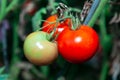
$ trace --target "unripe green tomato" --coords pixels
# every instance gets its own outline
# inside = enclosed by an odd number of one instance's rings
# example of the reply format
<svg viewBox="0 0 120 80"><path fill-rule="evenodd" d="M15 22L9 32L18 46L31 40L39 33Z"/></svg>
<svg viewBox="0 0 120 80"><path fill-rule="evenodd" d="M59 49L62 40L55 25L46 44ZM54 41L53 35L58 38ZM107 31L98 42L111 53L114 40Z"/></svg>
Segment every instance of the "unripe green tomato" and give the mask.
<svg viewBox="0 0 120 80"><path fill-rule="evenodd" d="M45 32L39 31L35 31L37 32L34 32L30 34L29 34L25 40L24 45L24 53L27 59L32 63L38 65L47 65L51 63L56 59L58 55L58 51L57 46L55 42L50 42L48 39L49 34Z"/></svg>

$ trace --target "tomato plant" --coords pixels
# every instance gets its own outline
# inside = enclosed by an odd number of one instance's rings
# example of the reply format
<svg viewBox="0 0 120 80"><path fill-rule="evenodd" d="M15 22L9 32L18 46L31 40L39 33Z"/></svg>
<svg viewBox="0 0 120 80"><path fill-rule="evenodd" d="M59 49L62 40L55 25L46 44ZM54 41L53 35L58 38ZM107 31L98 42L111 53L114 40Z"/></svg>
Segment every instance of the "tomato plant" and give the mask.
<svg viewBox="0 0 120 80"><path fill-rule="evenodd" d="M64 29L70 27L71 26L71 22L69 18L66 19L60 22L59 20L57 23L58 17L55 13L55 15L52 15L46 19L46 20L43 24L43 31L50 33L52 31L56 28L54 36L57 34L61 33Z"/></svg>
<svg viewBox="0 0 120 80"><path fill-rule="evenodd" d="M99 45L99 39L97 34L94 29L93 29L90 27L85 25L81 25L79 29L76 30L66 29L59 35L57 39L58 45L58 49L60 53L63 57L64 58L68 61L72 63L80 63L84 62L88 60L92 57L93 57L96 52Z"/></svg>
<svg viewBox="0 0 120 80"><path fill-rule="evenodd" d="M49 34L45 32L41 31L37 31L35 32L34 32L27 36L26 40L25 38L24 47L24 53L27 59L31 62L37 65L46 65L51 63L57 58L58 54L57 46L56 43L52 42L50 42L48 38L49 38Z"/></svg>

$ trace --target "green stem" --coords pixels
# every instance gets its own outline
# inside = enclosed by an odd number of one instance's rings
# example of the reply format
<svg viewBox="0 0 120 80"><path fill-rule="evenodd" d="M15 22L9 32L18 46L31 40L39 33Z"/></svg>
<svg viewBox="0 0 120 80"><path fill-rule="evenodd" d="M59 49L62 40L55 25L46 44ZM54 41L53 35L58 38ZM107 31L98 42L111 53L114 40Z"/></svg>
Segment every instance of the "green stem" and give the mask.
<svg viewBox="0 0 120 80"><path fill-rule="evenodd" d="M12 79L10 80L19 80L17 78L20 71L20 68L16 67L15 68L15 64L18 62L20 62L20 60L18 54L16 52L18 48L18 20L17 22L18 19L14 19L12 26L13 26L13 41L12 52L12 56L11 60L12 58L10 66L10 72L11 76L15 76L10 78ZM16 18L16 16L14 17Z"/></svg>
<svg viewBox="0 0 120 80"><path fill-rule="evenodd" d="M12 0L12 1L6 9L6 13L7 13L12 9L13 9L16 4L17 6L17 4L19 0Z"/></svg>
<svg viewBox="0 0 120 80"><path fill-rule="evenodd" d="M70 11L76 12L79 13L82 11L79 9L70 7L69 10Z"/></svg>
<svg viewBox="0 0 120 80"><path fill-rule="evenodd" d="M109 65L107 60L104 60L104 62L102 68L101 75L100 76L100 80L106 80L108 71Z"/></svg>
<svg viewBox="0 0 120 80"><path fill-rule="evenodd" d="M18 61L18 54L17 56L16 51L18 48L18 22L14 21L13 26L13 41L12 54L12 58L13 56L12 61L13 63L17 61Z"/></svg>
<svg viewBox="0 0 120 80"><path fill-rule="evenodd" d="M0 8L1 6L0 15L0 24L1 22L6 15L18 2L18 0L12 0L12 2L8 5L10 6L6 7L7 3L7 0L1 0L1 4Z"/></svg>
<svg viewBox="0 0 120 80"><path fill-rule="evenodd" d="M48 39L49 41L53 41L51 40L56 30L57 25L58 27L58 23L57 21L52 32L49 34Z"/></svg>
<svg viewBox="0 0 120 80"><path fill-rule="evenodd" d="M106 30L107 32L106 27L106 19L105 16L106 18L105 13L106 8L105 10L101 11L102 13L100 17L100 25L99 23L100 27L100 31L102 38L104 38L108 35L107 34ZM104 52L103 59L102 72L101 70L100 80L106 80L109 66L108 61L106 54L106 52Z"/></svg>
<svg viewBox="0 0 120 80"><path fill-rule="evenodd" d="M95 22L101 13L105 6L109 0L101 0L100 3L93 16L88 24L89 26L93 26Z"/></svg>
<svg viewBox="0 0 120 80"><path fill-rule="evenodd" d="M60 22L60 21L68 18L73 18L70 16L66 16L66 17L55 20L57 21L51 22L45 20L41 20L39 21L50 23L48 25L44 26L43 27L36 30L37 31L38 31L52 24L54 24Z"/></svg>
<svg viewBox="0 0 120 80"><path fill-rule="evenodd" d="M52 24L60 21L68 18L73 18L71 16L67 16L59 19L56 20L58 21L50 22L46 20L41 20L39 21L46 22Z"/></svg>
<svg viewBox="0 0 120 80"><path fill-rule="evenodd" d="M68 16L64 17L59 19L58 18L56 22L61 22L59 21L69 18L71 18L72 20L72 16Z"/></svg>
<svg viewBox="0 0 120 80"><path fill-rule="evenodd" d="M4 17L6 11L7 1L8 0L1 0L1 3L0 8L1 6L0 15L0 23Z"/></svg>
<svg viewBox="0 0 120 80"><path fill-rule="evenodd" d="M100 24L100 28L101 36L104 37L108 34L107 33L106 30L107 32L106 27L106 20L105 16L105 12L104 10L102 14L101 15L99 23L100 22L99 26Z"/></svg>

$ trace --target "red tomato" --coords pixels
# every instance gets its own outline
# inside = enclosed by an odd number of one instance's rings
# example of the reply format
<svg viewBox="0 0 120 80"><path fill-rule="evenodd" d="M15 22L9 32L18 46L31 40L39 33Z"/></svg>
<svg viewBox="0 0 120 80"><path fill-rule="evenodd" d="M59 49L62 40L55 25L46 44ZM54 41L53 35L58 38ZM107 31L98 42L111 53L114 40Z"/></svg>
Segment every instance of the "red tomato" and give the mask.
<svg viewBox="0 0 120 80"><path fill-rule="evenodd" d="M70 19L65 19L64 21L56 23L56 21L58 18L56 14L54 15L53 15L47 18L45 22L43 24L43 31L50 33L52 31L56 28L54 36L57 34L61 33L64 29L69 27L71 24L70 23ZM49 24L52 23L54 24Z"/></svg>
<svg viewBox="0 0 120 80"><path fill-rule="evenodd" d="M58 45L58 49L60 53L63 57L66 60L72 63L80 63L84 62L88 60L92 57L93 57L96 52L99 45L99 39L97 34L95 30L94 31L91 27L84 25L83 25L77 30L66 29L60 34L59 35L57 39Z"/></svg>

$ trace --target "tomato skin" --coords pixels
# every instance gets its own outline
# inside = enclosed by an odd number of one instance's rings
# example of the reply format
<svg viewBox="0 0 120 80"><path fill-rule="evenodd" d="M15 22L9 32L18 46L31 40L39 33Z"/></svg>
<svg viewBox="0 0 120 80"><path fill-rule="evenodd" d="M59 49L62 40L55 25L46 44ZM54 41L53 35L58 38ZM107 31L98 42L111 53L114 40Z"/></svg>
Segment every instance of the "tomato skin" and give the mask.
<svg viewBox="0 0 120 80"><path fill-rule="evenodd" d="M66 29L58 36L57 41L58 45L58 49L60 53L63 57L63 58L69 62L74 63L82 63L88 60L92 57L93 57L96 52L99 45L99 39L97 34L92 28L85 25L83 25L79 28L81 29L76 30Z"/></svg>
<svg viewBox="0 0 120 80"><path fill-rule="evenodd" d="M40 31L36 31L38 32L34 32L30 34L29 34L25 40L24 45L24 53L27 59L32 63L38 65L46 65L50 64L57 58L58 54L57 46L56 43L51 42L47 40L47 35L49 35L48 33Z"/></svg>
<svg viewBox="0 0 120 80"><path fill-rule="evenodd" d="M46 19L46 20L43 24L43 30L42 31L50 33L52 31L56 28L54 35L55 37L56 34L60 34L64 29L70 27L71 25L70 19L65 19L64 21L56 23L58 22L55 21L59 18L58 17L55 13L54 15L52 15ZM55 22L53 24L49 24L52 22Z"/></svg>

